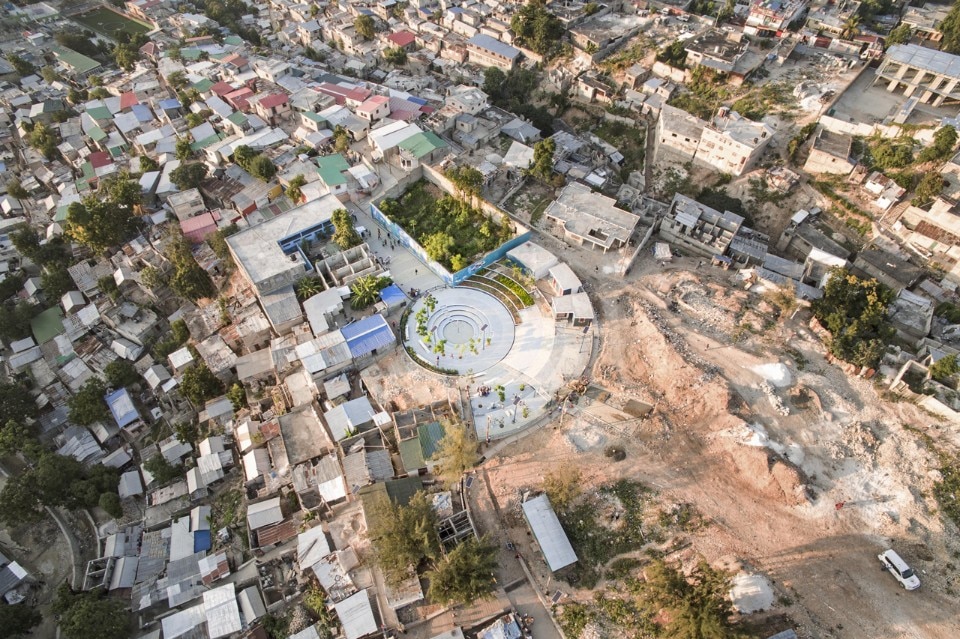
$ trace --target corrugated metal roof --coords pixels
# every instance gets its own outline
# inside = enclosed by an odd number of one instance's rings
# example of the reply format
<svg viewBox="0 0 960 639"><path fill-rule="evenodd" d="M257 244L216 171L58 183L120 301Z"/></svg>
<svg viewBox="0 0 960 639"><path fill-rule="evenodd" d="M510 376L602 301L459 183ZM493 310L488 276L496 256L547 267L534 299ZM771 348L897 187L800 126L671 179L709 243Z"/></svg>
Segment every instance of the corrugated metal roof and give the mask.
<svg viewBox="0 0 960 639"><path fill-rule="evenodd" d="M361 357L395 342L395 336L385 318L379 314L375 314L343 327L341 331L349 348L351 355L355 358Z"/></svg>
<svg viewBox="0 0 960 639"><path fill-rule="evenodd" d="M282 521L283 517L280 507L280 498L276 497L265 501L248 505L247 510L247 518L250 529L253 530Z"/></svg>
<svg viewBox="0 0 960 639"><path fill-rule="evenodd" d="M429 460L436 454L439 441L445 436L445 430L442 424L438 420L420 425L418 429L418 436L424 460Z"/></svg>
<svg viewBox="0 0 960 639"><path fill-rule="evenodd" d="M335 609L342 625L346 639L358 639L378 631L378 627L366 590L361 590L352 596L336 604Z"/></svg>
<svg viewBox="0 0 960 639"><path fill-rule="evenodd" d="M555 571L575 563L578 559L556 515L551 506L547 495L544 494L522 503L524 514L539 545L546 561L551 571Z"/></svg>

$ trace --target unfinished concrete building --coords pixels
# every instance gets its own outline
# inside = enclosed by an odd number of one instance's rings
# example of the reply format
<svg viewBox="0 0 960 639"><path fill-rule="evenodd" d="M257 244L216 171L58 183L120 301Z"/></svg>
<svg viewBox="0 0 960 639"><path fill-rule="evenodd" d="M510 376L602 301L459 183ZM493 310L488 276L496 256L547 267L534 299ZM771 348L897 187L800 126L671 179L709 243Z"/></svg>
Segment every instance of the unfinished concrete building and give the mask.
<svg viewBox="0 0 960 639"><path fill-rule="evenodd" d="M876 83L885 82L890 93L902 89L904 97L917 96L920 102L931 104L936 107L942 106L946 103L956 105L960 100L960 56L912 44L890 46L885 58L877 72Z"/></svg>
<svg viewBox="0 0 960 639"><path fill-rule="evenodd" d="M368 246L364 243L333 255L316 263L316 273L330 287L348 286L358 278L370 275L378 275L385 272L371 253Z"/></svg>
<svg viewBox="0 0 960 639"><path fill-rule="evenodd" d="M728 211L722 213L681 194L676 194L666 215L662 222L659 230L660 236L671 243L684 248L694 254L709 258L718 255L723 257L743 223L744 218Z"/></svg>

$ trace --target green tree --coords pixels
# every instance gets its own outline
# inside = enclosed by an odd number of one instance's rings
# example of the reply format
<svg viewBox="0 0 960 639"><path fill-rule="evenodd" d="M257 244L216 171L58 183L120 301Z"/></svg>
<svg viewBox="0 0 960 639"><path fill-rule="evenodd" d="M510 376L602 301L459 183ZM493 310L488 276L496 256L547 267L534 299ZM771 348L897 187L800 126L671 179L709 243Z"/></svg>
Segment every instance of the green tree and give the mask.
<svg viewBox="0 0 960 639"><path fill-rule="evenodd" d="M103 381L98 377L91 377L72 397L68 399L69 417L73 423L83 426L91 424L97 421L104 420L109 417L109 412L104 399L106 392L106 387Z"/></svg>
<svg viewBox="0 0 960 639"><path fill-rule="evenodd" d="M29 194L18 179L15 178L7 183L7 192L10 196L20 200L28 198Z"/></svg>
<svg viewBox="0 0 960 639"><path fill-rule="evenodd" d="M544 182L549 181L553 174L554 157L556 149L555 141L551 138L547 138L536 143L534 147L534 154L533 163L528 170L530 174Z"/></svg>
<svg viewBox="0 0 960 639"><path fill-rule="evenodd" d="M33 74L36 72L36 68L33 64L21 57L13 53L8 53L6 56L7 61L12 65L16 73L21 77L25 77Z"/></svg>
<svg viewBox="0 0 960 639"><path fill-rule="evenodd" d="M730 579L727 573L713 568L702 559L687 576L680 567L671 566L659 559L644 570L645 580L638 583L634 590L637 604L647 619L661 619L660 636L671 639L734 639L745 637L731 621L733 611L728 595L730 588Z"/></svg>
<svg viewBox="0 0 960 639"><path fill-rule="evenodd" d="M177 138L175 149L176 158L182 161L185 161L189 159L193 156L193 152L190 140L187 136L182 136Z"/></svg>
<svg viewBox="0 0 960 639"><path fill-rule="evenodd" d="M543 488L553 508L560 513L567 512L582 493L582 476L577 468L567 465L561 465L552 470L544 477Z"/></svg>
<svg viewBox="0 0 960 639"><path fill-rule="evenodd" d="M406 506L398 506L387 497L380 498L371 506L373 517L367 517L373 522L369 533L374 549L376 562L383 571L388 583L396 585L413 575L416 568L422 560L436 558L439 553L439 541L436 530L437 517L429 499L424 492L418 491L410 500Z"/></svg>
<svg viewBox="0 0 960 639"><path fill-rule="evenodd" d="M29 135L29 144L43 155L45 159L52 160L56 156L57 150L57 138L54 132L42 122L38 122L34 126Z"/></svg>
<svg viewBox="0 0 960 639"><path fill-rule="evenodd" d="M154 479L160 485L164 485L182 477L184 470L182 465L178 464L172 464L165 459L162 454L156 454L145 462L143 465L145 469Z"/></svg>
<svg viewBox="0 0 960 639"><path fill-rule="evenodd" d="M0 520L8 524L17 525L39 521L42 517L38 488L32 483L32 473L28 472L9 477L0 491Z"/></svg>
<svg viewBox="0 0 960 639"><path fill-rule="evenodd" d="M135 67L137 62L140 58L139 48L130 43L122 43L116 45L113 50L113 58L118 67L126 71L132 71Z"/></svg>
<svg viewBox="0 0 960 639"><path fill-rule="evenodd" d="M0 423L6 423L12 420L18 421L27 418L34 418L38 416L39 412L37 405L28 389L22 383L10 379L0 381Z"/></svg>
<svg viewBox="0 0 960 639"><path fill-rule="evenodd" d="M336 125L334 131L333 139L334 141L334 150L338 153L344 153L350 149L350 134L345 128L340 125Z"/></svg>
<svg viewBox="0 0 960 639"><path fill-rule="evenodd" d="M936 198L940 195L947 183L939 172L928 172L923 175L916 188L911 204L918 207L927 207L933 203Z"/></svg>
<svg viewBox="0 0 960 639"><path fill-rule="evenodd" d="M306 184L306 180L303 174L298 174L290 180L287 188L286 193L290 200L295 203L299 202L302 197L302 193L301 188Z"/></svg>
<svg viewBox="0 0 960 639"><path fill-rule="evenodd" d="M295 289L296 294L301 301L310 298L326 289L322 279L317 277L306 277L297 282Z"/></svg>
<svg viewBox="0 0 960 639"><path fill-rule="evenodd" d="M366 40L372 40L375 35L375 21L370 15L358 15L354 21L354 27L357 33Z"/></svg>
<svg viewBox="0 0 960 639"><path fill-rule="evenodd" d="M956 355L950 354L942 357L929 367L929 371L932 378L937 381L943 383L947 382L950 378L960 372L960 364L958 364Z"/></svg>
<svg viewBox="0 0 960 639"><path fill-rule="evenodd" d="M220 379L207 367L204 362L189 368L184 372L180 385L181 392L194 406L201 407L207 400L215 398L224 393L224 386Z"/></svg>
<svg viewBox="0 0 960 639"><path fill-rule="evenodd" d="M139 158L139 167L141 173L145 173L158 170L159 166L158 162L154 159L146 155L141 155Z"/></svg>
<svg viewBox="0 0 960 639"><path fill-rule="evenodd" d="M887 310L894 297L892 290L874 279L863 280L843 269L835 269L824 288L824 296L812 303L813 314L831 334L829 350L834 356L844 361L863 366L874 367L878 362L886 345L895 336L895 330L887 320Z"/></svg>
<svg viewBox="0 0 960 639"><path fill-rule="evenodd" d="M444 263L448 261L452 250L456 245L455 239L448 233L444 231L438 231L422 238L420 243L430 259L439 262Z"/></svg>
<svg viewBox="0 0 960 639"><path fill-rule="evenodd" d="M206 178L208 171L206 164L199 162L183 163L170 173L170 180L181 190L186 190L199 187Z"/></svg>
<svg viewBox="0 0 960 639"><path fill-rule="evenodd" d="M83 592L75 592L65 583L59 587L53 606L54 613L60 615L59 627L67 639L124 639L130 635L130 621L126 605L122 600L108 597L101 589Z"/></svg>
<svg viewBox="0 0 960 639"><path fill-rule="evenodd" d="M120 498L117 493L113 492L114 493L102 493L99 498L98 505L113 518L118 519L123 516L123 510Z"/></svg>
<svg viewBox="0 0 960 639"><path fill-rule="evenodd" d="M444 556L428 574L430 584L429 595L431 602L444 605L468 605L491 596L496 584L495 573L498 563L498 548L484 539L480 540L470 537Z"/></svg>
<svg viewBox="0 0 960 639"><path fill-rule="evenodd" d="M269 158L259 153L256 157L251 160L247 169L252 176L265 182L269 182L276 174L277 170L273 162Z"/></svg>
<svg viewBox="0 0 960 639"><path fill-rule="evenodd" d="M461 197L480 196L483 185L483 174L477 169L467 165L461 166L453 166L446 170L444 174L454 185Z"/></svg>
<svg viewBox="0 0 960 639"><path fill-rule="evenodd" d="M133 364L128 360L121 358L112 362L105 367L104 372L110 386L116 388L131 386L139 382L141 378Z"/></svg>
<svg viewBox="0 0 960 639"><path fill-rule="evenodd" d="M0 628L3 628L4 637L12 639L23 636L28 635L33 627L37 626L42 620L40 613L32 606L25 603L11 605L4 605L0 606Z"/></svg>
<svg viewBox="0 0 960 639"><path fill-rule="evenodd" d="M905 138L892 139L880 138L870 143L869 152L875 167L881 170L906 167L913 162L912 140Z"/></svg>
<svg viewBox="0 0 960 639"><path fill-rule="evenodd" d="M684 69L686 66L687 53L684 42L677 40L658 52L656 56L657 61L679 69Z"/></svg>
<svg viewBox="0 0 960 639"><path fill-rule="evenodd" d="M176 92L181 91L189 86L189 80L187 79L184 71L176 71L167 76L167 84Z"/></svg>
<svg viewBox="0 0 960 639"><path fill-rule="evenodd" d="M913 36L913 31L909 25L905 24L900 24L890 32L886 38L886 43L888 46L898 44L904 44L909 43Z"/></svg>
<svg viewBox="0 0 960 639"><path fill-rule="evenodd" d="M235 411L239 411L247 405L246 393L243 385L236 381L229 389L226 394L227 397L231 402Z"/></svg>
<svg viewBox="0 0 960 639"><path fill-rule="evenodd" d="M954 3L948 14L940 24L939 29L943 36L940 45L940 50L953 54L960 54L960 5Z"/></svg>
<svg viewBox="0 0 960 639"><path fill-rule="evenodd" d="M383 57L386 62L398 66L402 66L406 64L408 59L407 53L405 49L401 47L393 47L387 48L383 51Z"/></svg>
<svg viewBox="0 0 960 639"><path fill-rule="evenodd" d="M62 297L65 293L75 288L75 283L63 263L51 268L44 268L41 274L41 287L45 295L47 300L57 300Z"/></svg>
<svg viewBox="0 0 960 639"><path fill-rule="evenodd" d="M9 340L17 340L25 338L31 334L31 320L44 309L38 305L32 304L26 301L21 301L17 303L8 302L0 305L0 337Z"/></svg>
<svg viewBox="0 0 960 639"><path fill-rule="evenodd" d="M360 310L368 307L377 301L380 291L391 283L390 277L379 277L372 275L367 275L357 279L350 285L351 295L351 305L353 309Z"/></svg>
<svg viewBox="0 0 960 639"><path fill-rule="evenodd" d="M444 430L444 436L439 440L433 459L439 463L435 473L444 483L451 487L455 486L466 471L475 466L479 460L478 442L464 425L458 421L456 422L447 421L443 424Z"/></svg>
<svg viewBox="0 0 960 639"><path fill-rule="evenodd" d="M846 19L841 26L841 38L849 40L860 34L860 23L861 19L860 16L854 15Z"/></svg>
<svg viewBox="0 0 960 639"><path fill-rule="evenodd" d="M87 90L83 88L77 88L71 87L68 92L67 100L73 105L77 105L86 101L90 98Z"/></svg>
<svg viewBox="0 0 960 639"><path fill-rule="evenodd" d="M362 243L362 240L354 225L353 219L345 209L341 208L334 211L332 215L332 221L334 228L333 241L338 245L341 250L346 250Z"/></svg>
<svg viewBox="0 0 960 639"><path fill-rule="evenodd" d="M499 67L489 66L484 71L484 78L483 89L492 99L496 96L500 95L506 80L506 75Z"/></svg>
<svg viewBox="0 0 960 639"><path fill-rule="evenodd" d="M0 454L11 455L21 452L29 459L34 460L39 459L43 451L42 445L37 439L36 428L23 422L10 419L0 429Z"/></svg>
<svg viewBox="0 0 960 639"><path fill-rule="evenodd" d="M519 8L511 19L511 28L515 35L516 43L529 48L538 54L547 55L557 49L565 30L562 22L553 14L548 11L543 0L532 0Z"/></svg>
<svg viewBox="0 0 960 639"><path fill-rule="evenodd" d="M936 131L932 142L929 146L922 150L917 159L921 162L935 161L945 159L953 153L953 149L956 144L958 137L956 129L951 126L944 126Z"/></svg>
<svg viewBox="0 0 960 639"><path fill-rule="evenodd" d="M41 77L46 83L50 84L58 81L61 79L59 75L56 71L52 66L47 65L41 68L40 73Z"/></svg>

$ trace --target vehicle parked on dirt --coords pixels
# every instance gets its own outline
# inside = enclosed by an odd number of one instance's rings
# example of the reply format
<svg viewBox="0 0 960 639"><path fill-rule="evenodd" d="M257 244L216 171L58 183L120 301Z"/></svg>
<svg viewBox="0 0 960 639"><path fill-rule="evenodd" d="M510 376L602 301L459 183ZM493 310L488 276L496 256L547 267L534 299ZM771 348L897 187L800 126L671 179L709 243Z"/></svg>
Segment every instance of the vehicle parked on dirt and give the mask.
<svg viewBox="0 0 960 639"><path fill-rule="evenodd" d="M894 576L904 589L909 590L914 590L920 587L920 581L913 570L906 563L895 551L889 549L877 556L881 563L882 568L888 571Z"/></svg>

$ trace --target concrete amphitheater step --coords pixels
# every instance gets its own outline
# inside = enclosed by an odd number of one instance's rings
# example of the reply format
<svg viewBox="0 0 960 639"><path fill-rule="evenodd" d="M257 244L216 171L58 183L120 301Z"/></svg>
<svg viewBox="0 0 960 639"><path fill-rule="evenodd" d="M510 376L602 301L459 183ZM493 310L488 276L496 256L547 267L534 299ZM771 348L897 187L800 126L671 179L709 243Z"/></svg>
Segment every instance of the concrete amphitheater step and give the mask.
<svg viewBox="0 0 960 639"><path fill-rule="evenodd" d="M522 321L519 314L519 310L516 305L509 297L505 297L500 290L481 281L470 278L458 284L464 287L482 291L491 295L503 303L512 316L515 324L520 324Z"/></svg>

